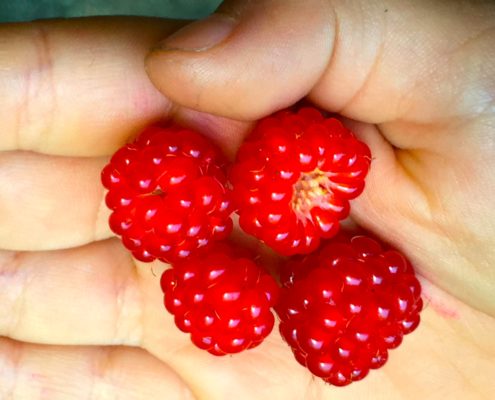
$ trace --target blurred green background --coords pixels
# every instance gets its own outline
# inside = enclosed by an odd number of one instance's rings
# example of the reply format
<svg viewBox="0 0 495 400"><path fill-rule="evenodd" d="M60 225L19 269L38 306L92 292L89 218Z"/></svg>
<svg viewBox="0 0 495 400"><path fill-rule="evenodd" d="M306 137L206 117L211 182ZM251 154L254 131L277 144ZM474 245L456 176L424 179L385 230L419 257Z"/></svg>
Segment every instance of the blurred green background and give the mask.
<svg viewBox="0 0 495 400"><path fill-rule="evenodd" d="M220 4L221 0L0 0L0 22L27 21L42 18L71 17L97 15L138 15L177 18L200 18L209 14Z"/></svg>

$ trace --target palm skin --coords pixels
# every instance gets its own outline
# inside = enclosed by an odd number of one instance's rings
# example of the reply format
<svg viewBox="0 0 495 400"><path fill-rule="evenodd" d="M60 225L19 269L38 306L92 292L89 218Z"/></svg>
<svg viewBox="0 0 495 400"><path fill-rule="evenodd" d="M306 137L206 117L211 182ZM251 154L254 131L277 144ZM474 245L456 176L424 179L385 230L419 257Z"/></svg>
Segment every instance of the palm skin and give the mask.
<svg viewBox="0 0 495 400"><path fill-rule="evenodd" d="M494 59L485 50L488 34L476 34L469 44L460 46L427 75L415 76L413 67L406 93L399 90L403 70L396 64L396 74L379 66L360 81L353 97L335 88L359 80L337 60L304 92L315 104L353 119L348 122L373 151L374 159L364 194L353 203L352 219L400 249L413 261L422 280L426 303L420 327L391 355L387 366L345 389L331 387L314 378L294 361L289 349L275 331L261 347L232 357L216 358L193 347L187 336L178 331L163 307L158 278L166 265L136 263L109 232L99 172L111 153L143 126L158 119L170 119L196 127L216 140L231 156L251 126L247 104L221 112L196 101L198 112L170 100L192 107L193 99L162 96L150 83L141 63L151 45L178 28L178 23L153 20L118 18L12 25L0 27L0 94L5 103L0 113L0 174L1 192L0 261L0 335L0 397L18 399L50 398L199 399L331 399L487 398L493 392L495 311L493 298L495 249L495 217L491 201L495 194L493 143L494 100L483 93L493 86ZM465 60L465 70L470 70L470 60L480 60L481 68L462 79L444 68L457 60ZM159 78L153 58L148 59L148 73L158 88L167 93L163 80L174 78L173 71ZM428 47L432 53L447 51L432 39ZM374 65L387 65L387 51L382 51ZM278 107L268 104L259 115L273 112ZM451 90L442 90L442 82L454 82ZM295 100L288 90L286 102Z"/></svg>

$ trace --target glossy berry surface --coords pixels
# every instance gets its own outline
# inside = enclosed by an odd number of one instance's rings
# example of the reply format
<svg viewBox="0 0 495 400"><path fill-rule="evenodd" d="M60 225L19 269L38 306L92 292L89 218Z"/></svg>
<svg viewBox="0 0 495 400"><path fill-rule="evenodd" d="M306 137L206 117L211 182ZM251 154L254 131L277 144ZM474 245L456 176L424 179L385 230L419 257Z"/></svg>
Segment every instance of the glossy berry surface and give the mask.
<svg viewBox="0 0 495 400"><path fill-rule="evenodd" d="M419 314L422 308L421 287L409 262L398 251L385 249L376 241L363 235L350 238L339 238L323 245L316 253L289 261L285 267L282 278L283 286L277 312L281 321L279 328L282 336L291 348L296 359L316 376L335 386L344 386L364 378L370 370L379 368L387 362L389 350L400 346L404 336L415 330L421 320Z"/></svg>
<svg viewBox="0 0 495 400"><path fill-rule="evenodd" d="M233 185L234 199L240 218L240 225L243 230L261 240L282 255L305 254L317 249L320 239L334 237L339 228L339 221L349 214L349 200L358 196L364 190L364 180L369 168L371 159L369 148L359 140L335 118L326 118L315 108L302 108L298 112L282 111L260 121L238 151L235 165L231 168L230 179Z"/></svg>
<svg viewBox="0 0 495 400"><path fill-rule="evenodd" d="M271 309L276 303L280 290L274 279L257 264L249 253L226 243L218 243L207 249L199 252L183 261L173 264L173 268L165 271L160 279L166 308L174 317L175 323L180 330L190 334L191 341L198 347L218 356L235 353L258 346L272 331L274 324L274 316Z"/></svg>
<svg viewBox="0 0 495 400"><path fill-rule="evenodd" d="M112 211L109 221L112 231L121 236L123 244L130 250L136 259L147 262L159 259L165 262L171 262L187 257L199 248L207 246L212 242L226 238L232 230L231 208L231 193L225 188L226 178L224 171L225 162L220 150L201 135L191 130L172 125L154 125L146 129L131 143L125 145L115 153L101 175L102 183L108 190L106 197L106 204Z"/></svg>

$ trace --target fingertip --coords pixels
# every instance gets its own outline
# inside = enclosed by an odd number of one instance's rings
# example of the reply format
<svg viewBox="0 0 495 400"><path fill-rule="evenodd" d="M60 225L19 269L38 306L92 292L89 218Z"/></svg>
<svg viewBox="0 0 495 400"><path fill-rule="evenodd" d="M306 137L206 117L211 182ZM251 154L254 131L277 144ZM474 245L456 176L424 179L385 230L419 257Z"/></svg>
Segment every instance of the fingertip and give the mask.
<svg viewBox="0 0 495 400"><path fill-rule="evenodd" d="M158 90L180 105L200 111L240 120L254 120L295 103L307 94L325 69L332 47L332 39L326 18L316 9L309 8L298 2L271 2L263 3L251 2L247 5L235 4L228 14L216 14L191 24L172 35L151 51L146 58L146 67L149 77Z"/></svg>
<svg viewBox="0 0 495 400"><path fill-rule="evenodd" d="M223 57L210 54L206 55L174 49L170 50L154 49L147 56L145 62L147 74L154 86L164 95L175 103L188 108L215 115L243 121L251 121L256 120L279 109L290 105L299 99L284 100L283 96L273 96L274 91L269 89L269 83L253 83L252 71L240 71L234 67L224 67L228 60Z"/></svg>

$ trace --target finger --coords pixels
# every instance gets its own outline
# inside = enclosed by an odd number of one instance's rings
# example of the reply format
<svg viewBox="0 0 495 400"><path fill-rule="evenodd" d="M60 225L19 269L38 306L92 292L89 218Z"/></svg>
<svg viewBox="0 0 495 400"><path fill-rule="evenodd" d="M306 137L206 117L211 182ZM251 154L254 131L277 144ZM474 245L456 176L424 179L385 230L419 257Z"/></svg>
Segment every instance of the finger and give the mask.
<svg viewBox="0 0 495 400"><path fill-rule="evenodd" d="M77 347L43 346L18 342L0 338L0 398L5 399L40 399L61 400L91 398L89 399L104 398L140 399L147 400L157 398L164 398L172 400L191 400L195 397L179 376L164 363L159 361L144 350L121 347Z"/></svg>
<svg viewBox="0 0 495 400"><path fill-rule="evenodd" d="M94 243L80 248L57 251L21 253L0 251L0 305L0 334L18 340L46 344L67 344L71 345L90 344L114 344L139 345L143 342L145 321L151 315L158 320L165 312L163 308L159 282L160 266L154 266L155 273L147 266L140 272L136 272L135 266L130 256L116 239ZM156 314L148 314L147 307L152 307Z"/></svg>
<svg viewBox="0 0 495 400"><path fill-rule="evenodd" d="M2 103L0 110L0 150L33 150L52 154L75 155L101 155L111 153L129 136L151 121L164 117L170 109L170 103L151 84L144 71L143 61L146 52L152 44L178 27L179 23L160 19L119 17L115 18L92 18L12 24L0 26L0 96Z"/></svg>
<svg viewBox="0 0 495 400"><path fill-rule="evenodd" d="M100 182L100 170L108 159L100 158L82 158L56 157L26 152L8 152L0 154L0 217L2 221L0 225L0 248L15 250L41 250L63 248L76 246L111 236L107 222L108 212L103 201L104 192Z"/></svg>
<svg viewBox="0 0 495 400"><path fill-rule="evenodd" d="M258 398L272 398L273 390L285 389L285 397L298 393L302 399L310 379L309 374L292 359L289 350L277 335L273 334L261 348L227 359L219 359L193 348L187 336L173 327L173 319L163 311L162 298L157 278L146 267L137 275L142 285L139 291L144 298L144 312L133 312L136 289L134 278L125 278L132 268L120 260L125 251L119 252L118 247L103 249L104 243L97 243L77 250L80 257L68 257L70 251L21 255L17 257L18 269L6 261L6 254L2 255L1 266L10 265L11 269L3 268L0 273L2 288L0 301L5 312L1 319L0 326L7 315L17 315L28 318L18 324L23 330L10 331L29 340L50 343L81 344L86 340L100 344L103 336L113 344L138 344L142 342L147 350L168 362L194 388L205 388L205 398L222 398L236 389L249 395L250 381L246 376L259 378L266 385L257 389ZM485 371L493 370L490 355L494 352L492 334L493 318L474 311L457 300L423 282L429 305L422 315L423 323L416 334L406 340L403 348L392 354L389 366L371 376L369 382L378 389L385 386L399 398L402 390L395 394L396 382L409 382L411 387L422 387L432 390L431 378L437 385L442 376L455 384L451 393L466 393L473 388L462 383L468 381L490 392L487 378L475 372L481 369ZM122 335L115 335L115 308L121 308L121 331ZM137 320L143 321L142 341L139 334L128 335ZM11 308L12 299L23 292L23 309ZM425 373L423 360L431 360L433 366ZM100 262L95 262L96 253L102 256ZM327 391L328 386L320 385L321 391ZM19 281L30 282L23 288ZM218 385L211 382L225 382ZM405 370L401 365L409 365ZM0 328L0 334L6 333Z"/></svg>
<svg viewBox="0 0 495 400"><path fill-rule="evenodd" d="M333 30L328 20L332 13L326 1L312 1L314 7L299 1L262 1L258 2L235 2L220 8L220 12L184 28L161 43L147 58L147 71L154 84L167 96L182 105L204 111L240 119L256 119L277 109L292 104L309 92L325 69L332 50ZM297 71L297 82L293 81L295 71Z"/></svg>
<svg viewBox="0 0 495 400"><path fill-rule="evenodd" d="M183 28L167 38L148 55L147 62L148 73L155 85L170 99L187 106L240 119L255 119L296 101L308 94L312 100L327 109L364 122L379 123L400 119L413 121L419 124L472 114L489 106L494 99L486 90L492 80L493 64L489 49L493 40L494 3L458 1L463 13L450 2L418 1L412 7L408 2L392 1L357 1L335 2L313 0L309 2L273 0L255 2L228 1L212 16Z"/></svg>
<svg viewBox="0 0 495 400"><path fill-rule="evenodd" d="M2 221L0 225L0 248L14 250L48 250L79 246L93 241L107 238L113 235L108 226L109 211L104 202L105 192L100 182L100 171L108 161L107 157L84 158L52 156L29 152L0 152L0 217ZM202 131L206 135L213 136L231 158L247 130L248 125L224 118L218 118L186 109L179 109L174 117L180 123Z"/></svg>

